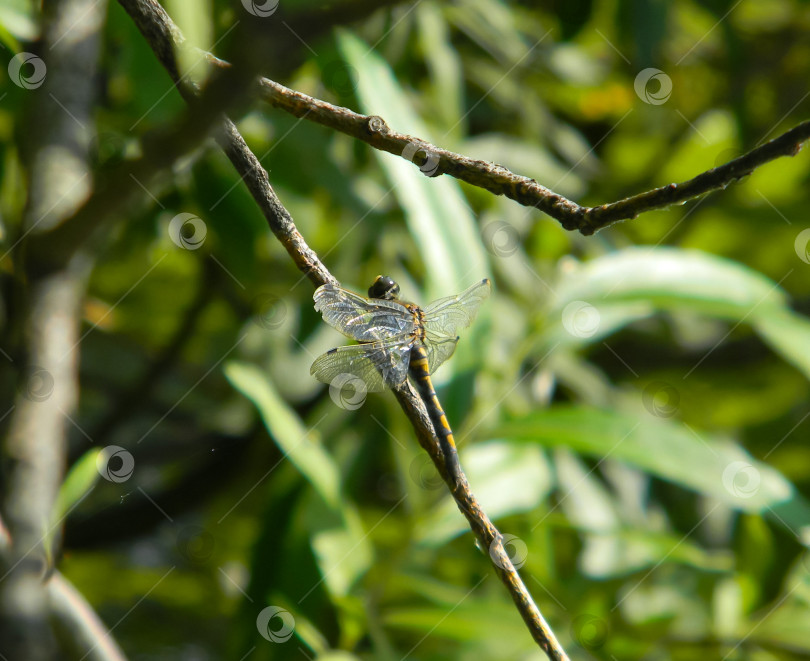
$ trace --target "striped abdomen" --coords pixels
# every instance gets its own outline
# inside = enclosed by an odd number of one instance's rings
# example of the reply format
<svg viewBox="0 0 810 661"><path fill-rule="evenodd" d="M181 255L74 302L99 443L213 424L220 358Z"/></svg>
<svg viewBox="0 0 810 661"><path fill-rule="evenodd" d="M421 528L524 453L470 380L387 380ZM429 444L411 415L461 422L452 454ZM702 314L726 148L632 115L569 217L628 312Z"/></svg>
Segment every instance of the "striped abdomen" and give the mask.
<svg viewBox="0 0 810 661"><path fill-rule="evenodd" d="M416 387L424 402L438 439L444 456L445 466L454 483L459 482L461 473L453 433L434 389L428 367L428 358L425 349L422 345L418 344L411 350L410 365L410 372Z"/></svg>

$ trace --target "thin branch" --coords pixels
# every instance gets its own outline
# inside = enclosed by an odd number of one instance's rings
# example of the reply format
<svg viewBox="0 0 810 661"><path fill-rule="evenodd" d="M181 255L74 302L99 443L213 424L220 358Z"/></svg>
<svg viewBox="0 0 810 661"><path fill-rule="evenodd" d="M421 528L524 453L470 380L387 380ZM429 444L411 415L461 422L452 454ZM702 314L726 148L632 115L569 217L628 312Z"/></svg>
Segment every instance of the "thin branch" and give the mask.
<svg viewBox="0 0 810 661"><path fill-rule="evenodd" d="M501 535L479 506L465 478L454 484L447 474L439 442L422 401L407 383L395 390L395 396L415 429L420 443L427 452L450 488L460 510L467 518L474 533L482 547L487 549L496 572L505 585L535 640L553 661L564 661L568 658L535 604L504 549ZM233 123L226 119L225 130L217 137L220 144L243 177L248 188L270 224L272 230L289 252L300 269L317 285L328 281L337 282L306 243L296 228L292 219L275 194L261 165L244 141ZM118 0L135 21L144 36L161 59L167 55L173 57L171 46L163 40L180 34L169 17L154 0ZM163 62L169 72L176 71L176 67L170 62ZM162 26L146 26L144 22L159 20Z"/></svg>
<svg viewBox="0 0 810 661"><path fill-rule="evenodd" d="M481 549L487 552L494 569L509 593L535 641L553 661L567 661L568 657L528 591L503 544L503 537L483 510L471 490L463 470L461 470L461 479L457 481L447 472L445 460L433 426L421 400L416 395L407 381L393 392L414 427L419 443L428 454L450 490L458 508L467 519Z"/></svg>
<svg viewBox="0 0 810 661"><path fill-rule="evenodd" d="M90 262L81 256L67 260L48 274L36 273L24 251L17 248L14 270L19 307L11 318L8 336L13 338L19 387L2 450L4 473L2 511L11 542L0 555L0 654L3 658L45 661L56 657L56 647L49 621L49 598L41 579L51 559L49 523L64 471L67 432L65 418L74 410L78 394L76 354L69 351L79 333L80 303ZM37 45L47 72L42 90L32 93L28 124L21 151L29 170L28 200L22 220L23 237L57 225L81 206L90 191L87 126L92 120L99 37L107 4L93 0L64 0L43 6L41 40Z"/></svg>
<svg viewBox="0 0 810 661"><path fill-rule="evenodd" d="M682 203L716 190L724 189L764 164L781 157L796 155L810 136L810 121L803 122L774 139L720 166L708 170L685 182L663 186L617 201L593 207L582 206L543 186L531 178L516 174L501 165L468 157L436 146L418 137L396 132L379 116L367 116L293 90L266 78L259 79L260 96L269 104L291 114L339 131L362 141L379 150L403 157L419 166L430 159L432 176L446 174L497 195L503 195L525 206L539 209L560 222L563 227L587 235L621 221L638 217L641 213ZM229 66L227 62L208 53L206 57L221 68Z"/></svg>
<svg viewBox="0 0 810 661"><path fill-rule="evenodd" d="M301 271L317 286L329 281L337 282L311 249L297 229L290 214L279 201L260 162L248 147L232 121L226 117L216 137L217 142L229 158L264 215L271 229ZM179 29L156 0L119 0L119 3L130 16L149 44L187 102L199 105L199 90L179 77L174 48L183 48L185 40Z"/></svg>
<svg viewBox="0 0 810 661"><path fill-rule="evenodd" d="M67 652L63 657L77 661L126 661L126 657L110 634L108 629L81 593L58 571L53 571L49 578L46 585L50 600L52 621L63 650Z"/></svg>

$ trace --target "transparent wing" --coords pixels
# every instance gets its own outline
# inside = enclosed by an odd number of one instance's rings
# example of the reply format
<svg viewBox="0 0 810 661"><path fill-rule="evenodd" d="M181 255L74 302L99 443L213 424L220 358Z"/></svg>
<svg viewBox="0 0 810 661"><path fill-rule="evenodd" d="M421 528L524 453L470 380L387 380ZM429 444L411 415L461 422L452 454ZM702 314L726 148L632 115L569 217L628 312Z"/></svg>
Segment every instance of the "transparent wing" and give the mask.
<svg viewBox="0 0 810 661"><path fill-rule="evenodd" d="M324 320L343 334L362 342L371 342L385 338L403 335L414 332L414 319L410 311L402 305L393 301L374 299L370 300L355 293L328 283L318 288L314 293L315 309L321 313Z"/></svg>
<svg viewBox="0 0 810 661"><path fill-rule="evenodd" d="M491 291L491 284L489 279L484 279L457 295L438 299L424 308L426 328L446 336L455 337L458 329L468 327L473 321L483 300L488 297Z"/></svg>
<svg viewBox="0 0 810 661"><path fill-rule="evenodd" d="M428 369L430 374L433 375L438 367L453 355L459 338L458 336L451 336L431 331L426 331L424 343L428 359Z"/></svg>
<svg viewBox="0 0 810 661"><path fill-rule="evenodd" d="M388 338L390 339L363 344L339 347L322 354L313 362L310 372L318 381L331 384L341 375L349 375L360 378L364 382L367 392L379 392L402 383L406 379L412 342L403 343L401 338Z"/></svg>

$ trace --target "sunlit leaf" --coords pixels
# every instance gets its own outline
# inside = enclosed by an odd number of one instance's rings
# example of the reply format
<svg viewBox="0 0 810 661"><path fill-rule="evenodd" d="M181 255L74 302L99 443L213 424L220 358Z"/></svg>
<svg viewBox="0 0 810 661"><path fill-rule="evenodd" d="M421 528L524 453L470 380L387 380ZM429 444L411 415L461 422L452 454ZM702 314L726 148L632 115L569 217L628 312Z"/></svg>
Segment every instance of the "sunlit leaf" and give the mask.
<svg viewBox="0 0 810 661"><path fill-rule="evenodd" d="M234 387L247 397L256 405L271 436L284 454L310 482L329 506L333 508L339 508L340 477L338 469L329 455L297 416L279 396L269 380L257 367L246 363L228 362L224 369L225 375Z"/></svg>
<svg viewBox="0 0 810 661"><path fill-rule="evenodd" d="M472 214L461 192L457 181L447 176L429 177L435 158L428 153L426 162L422 164L425 152L418 152L418 143L414 142L411 157L421 166L400 157L375 150L374 154L384 170L405 213L407 223L420 249L428 276L427 294L433 298L463 289L489 273L484 252ZM382 116L393 129L432 142L428 129L412 108L412 104L387 64L372 48L348 32L340 32L339 44L344 57L358 72L357 92L364 112Z"/></svg>
<svg viewBox="0 0 810 661"><path fill-rule="evenodd" d="M494 441L475 445L459 455L475 494L484 509L492 519L535 508L548 493L551 487L551 475L547 462L537 448L523 447ZM449 496L417 527L416 538L427 545L440 545L456 536L469 530L466 521L460 517L454 501Z"/></svg>
<svg viewBox="0 0 810 661"><path fill-rule="evenodd" d="M324 581L332 593L343 596L348 592L355 580L370 568L372 557L368 536L354 507L341 496L339 469L332 458L297 416L281 398L265 374L253 365L230 361L225 367L225 373L231 384L255 404L271 436L284 454L309 481L322 499L322 503L312 503L307 512L309 526L312 531L312 544Z"/></svg>
<svg viewBox="0 0 810 661"><path fill-rule="evenodd" d="M94 448L86 452L76 461L67 474L60 488L54 510L54 521L61 521L67 512L72 508L93 488L100 476L97 467L97 458L102 450Z"/></svg>
<svg viewBox="0 0 810 661"><path fill-rule="evenodd" d="M736 509L753 512L760 512L792 499L800 499L790 482L769 466L755 460L737 444L708 435L671 421L651 416L639 418L618 412L575 406L561 406L509 421L494 431L503 438L541 444L550 447L567 447L588 456L625 461L656 476L712 497ZM802 526L803 522L786 522Z"/></svg>
<svg viewBox="0 0 810 661"><path fill-rule="evenodd" d="M754 327L767 343L788 362L792 364L810 378L810 319L799 315L787 310L772 312L766 315L757 315Z"/></svg>

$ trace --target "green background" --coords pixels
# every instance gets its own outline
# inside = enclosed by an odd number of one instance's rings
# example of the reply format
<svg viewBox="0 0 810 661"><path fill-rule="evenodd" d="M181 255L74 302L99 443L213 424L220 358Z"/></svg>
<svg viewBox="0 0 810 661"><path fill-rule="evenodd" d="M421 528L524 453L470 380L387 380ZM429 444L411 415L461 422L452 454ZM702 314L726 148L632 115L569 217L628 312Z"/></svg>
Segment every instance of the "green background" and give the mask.
<svg viewBox="0 0 810 661"><path fill-rule="evenodd" d="M807 152L772 162L725 190L582 237L542 214L447 177L427 178L406 161L256 101L237 123L304 237L344 286L363 292L378 273L393 275L407 297L425 303L492 276L494 292L436 380L473 490L511 544L525 582L572 659L789 659L810 657L810 470L808 384L810 369L810 268ZM65 520L59 566L100 613L131 659L528 659L542 656L414 437L413 430L390 394L370 395L357 410L342 409L308 373L313 358L346 340L323 324L312 306L312 289L273 236L224 155L207 141L128 214L98 251L84 310L80 402L71 433L71 472L62 493L62 512L91 490ZM533 3L463 0L450 4L426 0L370 11L364 19L335 27L266 67L266 75L307 94L385 118L391 128L468 156L501 164L583 204L597 205L694 176L780 134L809 116L810 5L794 0L675 2L633 0ZM140 137L179 116L184 104L123 9L111 2L104 31L93 154L96 171L138 154ZM25 197L19 149L28 94L1 74L0 151L3 253L16 241ZM165 3L192 42L207 49L240 18L240 2ZM38 20L27 2L11 2L0 9L5 58L25 49ZM136 460L133 476L120 484L99 479L95 455L109 444L125 447ZM204 244L184 251L170 240L168 223L177 213L193 213L206 224ZM283 644L261 638L255 620L271 604L292 613L295 633ZM665 76L634 85L647 67ZM269 17L268 34L286 28Z"/></svg>

